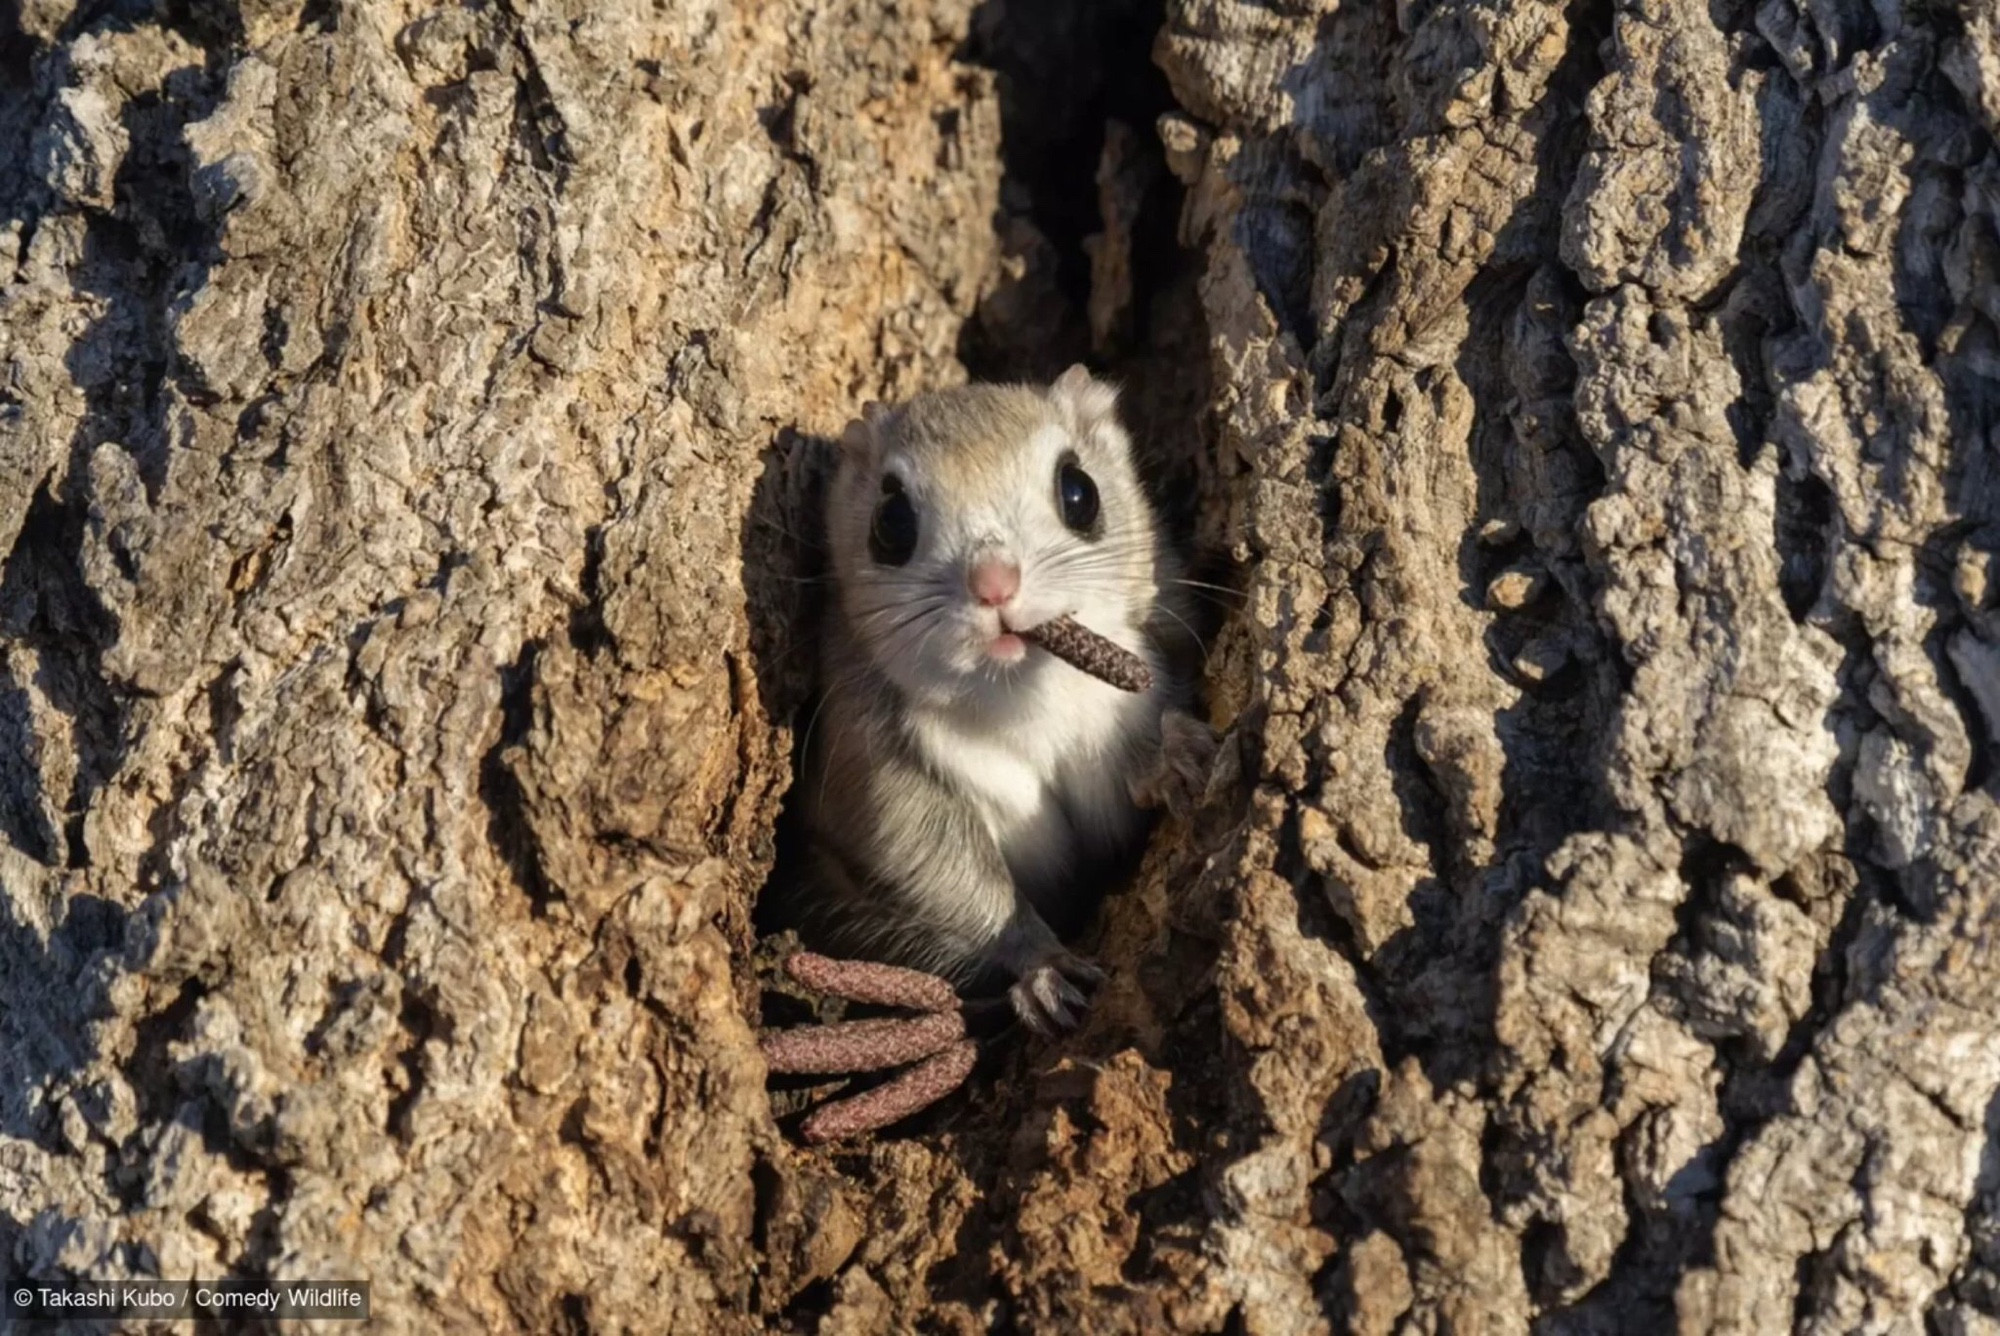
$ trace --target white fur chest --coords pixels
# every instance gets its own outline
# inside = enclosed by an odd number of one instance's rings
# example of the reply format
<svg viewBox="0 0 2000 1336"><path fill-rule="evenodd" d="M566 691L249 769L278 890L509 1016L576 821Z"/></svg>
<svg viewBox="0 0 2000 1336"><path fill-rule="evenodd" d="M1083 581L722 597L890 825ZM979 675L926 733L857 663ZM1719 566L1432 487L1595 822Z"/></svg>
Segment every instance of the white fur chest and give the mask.
<svg viewBox="0 0 2000 1336"><path fill-rule="evenodd" d="M1151 698L1122 692L1056 664L1032 673L1003 684L971 707L921 712L914 720L918 744L932 765L973 804L1019 882L1046 885L1073 871L1083 856L1107 851L1139 829L1127 783L1158 708Z"/></svg>

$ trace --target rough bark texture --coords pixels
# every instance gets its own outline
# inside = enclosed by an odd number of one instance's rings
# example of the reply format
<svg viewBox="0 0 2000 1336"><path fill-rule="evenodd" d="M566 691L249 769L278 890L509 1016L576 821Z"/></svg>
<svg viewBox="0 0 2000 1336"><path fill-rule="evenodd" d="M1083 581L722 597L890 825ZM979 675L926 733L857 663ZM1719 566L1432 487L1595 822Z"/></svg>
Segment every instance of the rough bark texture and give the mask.
<svg viewBox="0 0 2000 1336"><path fill-rule="evenodd" d="M0 158L0 1274L369 1278L380 1330L987 1330L1993 1332L2000 1324L2000 34L1990 0L1553 0L808 3L397 5L389 0L26 0L0 35ZM805 515L816 445L864 401L971 374L1047 374L1085 353L1118 375L1174 518L1237 570L1208 665L1209 714L1232 732L1206 806L1170 825L1085 943L1112 975L1083 1033L1058 1045L991 1044L965 1092L862 1149L802 1150L766 1096L751 910L771 866L817 602Z"/></svg>

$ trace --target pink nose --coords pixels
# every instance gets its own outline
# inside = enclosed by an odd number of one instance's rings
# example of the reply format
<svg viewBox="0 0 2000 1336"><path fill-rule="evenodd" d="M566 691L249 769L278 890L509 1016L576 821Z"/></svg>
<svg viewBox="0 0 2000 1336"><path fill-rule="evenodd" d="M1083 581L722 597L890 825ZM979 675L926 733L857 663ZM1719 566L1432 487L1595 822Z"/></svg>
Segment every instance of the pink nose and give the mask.
<svg viewBox="0 0 2000 1336"><path fill-rule="evenodd" d="M983 606L996 607L1004 605L1017 593L1020 583L1020 568L1014 563L995 560L985 560L974 565L968 575L968 588Z"/></svg>

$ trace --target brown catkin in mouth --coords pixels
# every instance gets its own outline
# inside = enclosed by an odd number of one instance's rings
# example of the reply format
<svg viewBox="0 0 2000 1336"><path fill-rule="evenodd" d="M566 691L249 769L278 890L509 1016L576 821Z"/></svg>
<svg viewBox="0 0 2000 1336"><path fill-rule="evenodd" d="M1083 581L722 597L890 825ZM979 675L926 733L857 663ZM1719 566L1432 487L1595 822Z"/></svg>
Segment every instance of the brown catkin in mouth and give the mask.
<svg viewBox="0 0 2000 1336"><path fill-rule="evenodd" d="M885 1127L930 1105L962 1084L976 1063L977 1045L973 1040L962 1040L894 1079L865 1093L821 1106L805 1119L800 1130L807 1143L820 1144Z"/></svg>
<svg viewBox="0 0 2000 1336"><path fill-rule="evenodd" d="M761 1049L771 1072L829 1074L871 1071L899 1066L932 1056L965 1036L965 1026L961 1012L935 1012L919 1017L845 1022L767 1033L760 1038Z"/></svg>
<svg viewBox="0 0 2000 1336"><path fill-rule="evenodd" d="M1047 621L1034 629L1017 633L1079 670L1124 691L1141 694L1152 688L1152 673L1140 656L1066 616Z"/></svg>
<svg viewBox="0 0 2000 1336"><path fill-rule="evenodd" d="M800 984L814 991L852 1001L885 1005L930 1012L954 1011L961 1002L950 984L943 979L911 969L874 962L836 959L802 950L785 959L785 970Z"/></svg>

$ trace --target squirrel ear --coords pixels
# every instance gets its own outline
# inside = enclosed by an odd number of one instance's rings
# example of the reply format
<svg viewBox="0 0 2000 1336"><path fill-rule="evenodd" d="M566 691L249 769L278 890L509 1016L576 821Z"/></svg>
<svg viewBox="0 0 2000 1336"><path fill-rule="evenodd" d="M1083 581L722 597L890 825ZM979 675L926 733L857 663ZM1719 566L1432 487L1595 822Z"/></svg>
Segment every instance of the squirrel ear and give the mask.
<svg viewBox="0 0 2000 1336"><path fill-rule="evenodd" d="M839 441L844 451L855 454L865 453L875 444L878 430L887 419L890 411L877 401L869 400L863 406L861 417L850 421L842 433Z"/></svg>
<svg viewBox="0 0 2000 1336"><path fill-rule="evenodd" d="M1077 363L1070 366L1054 383L1052 389L1058 397L1075 397L1091 382L1091 375L1086 365Z"/></svg>
<svg viewBox="0 0 2000 1336"><path fill-rule="evenodd" d="M1094 379L1086 366L1078 362L1067 370L1051 385L1050 398L1056 405L1067 413L1078 427L1086 429L1113 412L1118 391L1112 384Z"/></svg>

